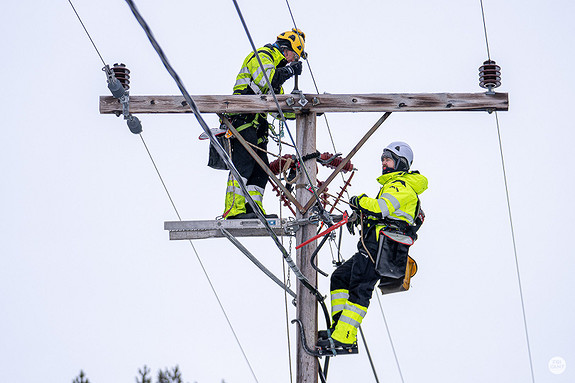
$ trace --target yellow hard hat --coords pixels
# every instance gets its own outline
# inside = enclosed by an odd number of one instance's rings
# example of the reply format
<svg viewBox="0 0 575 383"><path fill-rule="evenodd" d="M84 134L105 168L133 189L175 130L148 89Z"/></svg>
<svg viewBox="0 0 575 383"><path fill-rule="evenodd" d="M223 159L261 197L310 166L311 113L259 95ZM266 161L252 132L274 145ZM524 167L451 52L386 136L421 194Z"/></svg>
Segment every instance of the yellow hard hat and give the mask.
<svg viewBox="0 0 575 383"><path fill-rule="evenodd" d="M293 28L291 30L284 32L277 36L277 40L284 40L290 43L290 49L300 56L301 58L306 59L307 55L304 50L305 44L305 33L299 29Z"/></svg>

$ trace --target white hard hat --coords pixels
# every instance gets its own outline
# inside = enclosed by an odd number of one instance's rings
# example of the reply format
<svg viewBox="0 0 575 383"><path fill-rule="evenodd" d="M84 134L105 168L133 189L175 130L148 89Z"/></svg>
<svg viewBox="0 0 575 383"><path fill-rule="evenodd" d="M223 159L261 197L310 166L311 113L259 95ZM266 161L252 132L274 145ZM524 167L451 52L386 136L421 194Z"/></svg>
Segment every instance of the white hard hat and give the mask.
<svg viewBox="0 0 575 383"><path fill-rule="evenodd" d="M404 142L397 141L391 143L385 147L382 156L382 160L387 154L391 153L391 157L396 161L395 170L409 170L410 167L413 161L413 152L411 148L408 144ZM393 158L395 154L397 158ZM403 166L402 166L401 162L403 162Z"/></svg>

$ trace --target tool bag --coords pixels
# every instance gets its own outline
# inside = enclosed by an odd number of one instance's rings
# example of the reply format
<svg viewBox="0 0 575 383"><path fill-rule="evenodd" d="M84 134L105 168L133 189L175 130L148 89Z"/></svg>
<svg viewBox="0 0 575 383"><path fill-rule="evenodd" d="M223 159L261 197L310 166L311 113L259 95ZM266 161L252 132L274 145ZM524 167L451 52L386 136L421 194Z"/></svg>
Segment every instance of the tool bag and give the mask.
<svg viewBox="0 0 575 383"><path fill-rule="evenodd" d="M402 278L405 274L408 256L409 248L414 242L412 238L404 234L398 232L386 231L385 229L380 231L380 234L375 269L380 276L390 278Z"/></svg>
<svg viewBox="0 0 575 383"><path fill-rule="evenodd" d="M213 144L210 142L209 154L208 163L207 165L212 168L218 170L229 170L227 165L217 151ZM226 138L224 134L219 135L215 137L224 149L231 157L230 142L229 138Z"/></svg>
<svg viewBox="0 0 575 383"><path fill-rule="evenodd" d="M408 290L410 286L410 281L417 271L417 265L414 259L408 255L410 246L414 243L417 238L417 232L423 223L426 214L421 210L419 201L415 212L417 212L414 226L410 226L402 222L392 222L388 219L384 220L387 226L380 231L375 269L381 277L378 287L383 294L404 291Z"/></svg>

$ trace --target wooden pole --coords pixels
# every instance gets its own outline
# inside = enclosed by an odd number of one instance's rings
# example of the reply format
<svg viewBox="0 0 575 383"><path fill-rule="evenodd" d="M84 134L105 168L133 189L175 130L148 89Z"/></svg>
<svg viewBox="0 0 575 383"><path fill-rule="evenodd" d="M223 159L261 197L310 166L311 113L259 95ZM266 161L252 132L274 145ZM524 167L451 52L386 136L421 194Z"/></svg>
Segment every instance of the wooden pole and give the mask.
<svg viewBox="0 0 575 383"><path fill-rule="evenodd" d="M318 307L316 297L300 283L297 283L297 318L301 321L309 346L314 347L317 340ZM296 122L296 144L301 156L316 152L316 121L317 113L297 113ZM318 364L316 358L307 354L301 344L302 340L298 331L297 353L296 383L318 383ZM317 245L315 241L296 251L296 262L303 275L307 278L312 285L317 286L317 271L311 267L310 258ZM301 206L314 197L312 193L307 190L307 177L299 177L300 182L296 186L296 197ZM317 229L316 225L309 224L300 227L296 234L296 243L299 245L315 235ZM315 158L304 162L314 187L316 183L317 167ZM303 214L298 211L297 219L309 218L310 211Z"/></svg>

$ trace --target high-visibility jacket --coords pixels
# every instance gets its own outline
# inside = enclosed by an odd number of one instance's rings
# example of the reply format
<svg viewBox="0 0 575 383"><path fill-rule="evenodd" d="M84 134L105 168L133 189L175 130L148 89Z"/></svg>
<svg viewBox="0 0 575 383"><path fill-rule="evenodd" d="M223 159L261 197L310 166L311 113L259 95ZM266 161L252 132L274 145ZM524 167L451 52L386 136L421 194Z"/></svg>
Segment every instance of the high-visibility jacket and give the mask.
<svg viewBox="0 0 575 383"><path fill-rule="evenodd" d="M233 90L233 94L240 94L244 95L255 94L263 94L270 93L268 85L258 61L252 51L245 59L237 76ZM285 66L287 61L279 49L273 45L268 44L257 50L260 59L262 63L270 83L273 83L273 79L276 72L276 68ZM283 89L280 84L279 94L284 94Z"/></svg>
<svg viewBox="0 0 575 383"><path fill-rule="evenodd" d="M377 180L382 186L376 198L371 198L363 194L358 197L358 202L360 210L368 215L368 219L372 224L376 224L376 239L378 239L380 230L387 226L379 221L387 217L396 220L405 222L411 226L415 225L415 219L418 213L419 203L418 195L424 192L428 186L428 182L427 178L416 171L408 172L399 171L385 174L378 177Z"/></svg>

